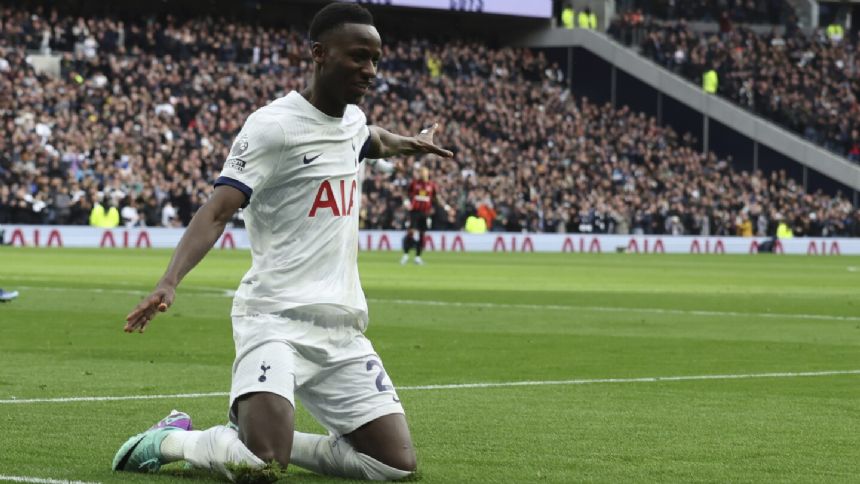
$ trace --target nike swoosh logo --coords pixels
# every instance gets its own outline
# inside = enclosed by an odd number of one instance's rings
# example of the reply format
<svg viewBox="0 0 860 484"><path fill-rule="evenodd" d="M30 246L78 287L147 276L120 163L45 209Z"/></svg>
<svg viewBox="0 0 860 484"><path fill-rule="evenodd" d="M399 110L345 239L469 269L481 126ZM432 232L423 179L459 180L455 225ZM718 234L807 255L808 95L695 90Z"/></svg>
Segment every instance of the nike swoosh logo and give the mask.
<svg viewBox="0 0 860 484"><path fill-rule="evenodd" d="M322 153L318 155L310 158L309 159L307 155L304 155L303 159L303 163L306 165L310 163L321 156L323 154Z"/></svg>

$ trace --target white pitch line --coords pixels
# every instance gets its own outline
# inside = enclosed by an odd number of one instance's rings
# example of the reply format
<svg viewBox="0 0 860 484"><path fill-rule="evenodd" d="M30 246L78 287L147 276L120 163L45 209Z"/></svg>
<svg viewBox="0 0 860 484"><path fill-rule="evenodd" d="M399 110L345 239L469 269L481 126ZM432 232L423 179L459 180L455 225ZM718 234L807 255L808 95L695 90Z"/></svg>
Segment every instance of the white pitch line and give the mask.
<svg viewBox="0 0 860 484"><path fill-rule="evenodd" d="M0 475L0 481L6 481L30 483L51 484L101 484L97 482L90 482L74 480L73 481L60 479L41 478L24 476L20 476Z"/></svg>
<svg viewBox="0 0 860 484"><path fill-rule="evenodd" d="M533 386L598 384L605 383L649 383L704 380L724 380L770 378L787 378L850 375L860 375L860 370L839 370L808 372L786 372L747 374L725 374L682 376L669 376L625 378L576 379L564 380L496 382L408 386L397 387L398 391L415 391L449 389L464 389ZM229 396L229 392L210 392L206 393L194 393L116 396L76 397L44 398L34 399L10 399L0 400L0 404L51 403L115 401L138 400L167 399L182 399L212 397L224 397Z"/></svg>
<svg viewBox="0 0 860 484"><path fill-rule="evenodd" d="M15 286L17 289L56 292L68 292L72 291L98 293L121 294L143 296L148 295L150 291L127 289L129 290L106 288L82 288L62 287L40 286ZM224 297L226 293L223 289L214 290L202 287L189 288L197 291L187 292L185 293L197 297L201 296L208 297Z"/></svg>
<svg viewBox="0 0 860 484"><path fill-rule="evenodd" d="M670 314L679 315L713 317L750 317L836 321L860 321L860 317L816 314L739 312L730 311L689 310L657 308L559 305L489 303L477 302L459 302L428 300L388 299L371 299L367 302L409 305L420 305L450 307L469 307L493 309L532 309L626 313ZM149 291L135 290L127 290L104 288L75 288L40 286L17 286L21 289L62 292L71 291L82 291L98 293L113 293L133 295L147 295ZM214 292L194 292L189 294L198 297L234 297L235 290L219 289L212 287L200 286L196 288Z"/></svg>
<svg viewBox="0 0 860 484"><path fill-rule="evenodd" d="M101 293L121 294L134 295L144 295L148 294L147 292L138 290L107 289L101 288L63 288L40 286L16 286L16 289L23 290L37 290L54 292L83 291L100 294Z"/></svg>
<svg viewBox="0 0 860 484"><path fill-rule="evenodd" d="M848 316L813 314L778 313L761 313L726 311L692 310L683 310L659 308L618 307L559 305L488 303L472 302L459 302L424 300L380 299L368 299L369 302L415 305L468 307L495 309L493 308L516 309L544 309L553 310L609 312L640 313L667 314L703 316L759 317L768 318L852 321L860 321L860 317Z"/></svg>
<svg viewBox="0 0 860 484"><path fill-rule="evenodd" d="M211 397L218 397L229 396L229 392L208 392L206 393L192 393L170 394L111 396L77 397L40 398L32 399L10 399L0 400L0 404L31 403L54 403L87 402L119 401L140 400L171 399L181 399Z"/></svg>
<svg viewBox="0 0 860 484"><path fill-rule="evenodd" d="M646 383L705 380L722 380L768 378L787 378L844 375L860 375L860 370L838 370L836 371L804 372L790 372L750 374L705 375L627 378L582 379L566 380L533 381L457 384L429 385L406 387L399 387L398 390L424 390L484 388L528 386L559 385L578 385L604 383Z"/></svg>

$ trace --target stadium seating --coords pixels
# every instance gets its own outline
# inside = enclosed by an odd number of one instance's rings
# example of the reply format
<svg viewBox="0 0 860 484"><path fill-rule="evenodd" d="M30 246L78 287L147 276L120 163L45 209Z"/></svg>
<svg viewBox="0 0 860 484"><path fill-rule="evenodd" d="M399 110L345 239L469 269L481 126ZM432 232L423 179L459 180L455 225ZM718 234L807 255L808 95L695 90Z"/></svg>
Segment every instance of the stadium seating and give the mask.
<svg viewBox="0 0 860 484"><path fill-rule="evenodd" d="M361 222L363 228L402 228L406 217L402 204L402 189L418 162L431 166L443 199L456 208L445 215L438 209L433 228L459 229L477 207L494 208L493 231L769 235L780 220L789 221L797 235L860 236L860 212L843 196L804 192L800 184L783 173L735 172L730 161L696 151L694 140L627 108L595 104L568 92L560 69L535 50L490 47L461 40L438 44L423 40L385 39L378 81L365 106L370 121L397 132L414 133L435 120L442 123L438 140L456 153L454 161L405 158L396 174L369 173L363 187ZM3 100L5 116L0 148L0 223L43 223L86 224L94 203L118 207L126 224L182 226L206 199L236 133L254 108L303 85L311 64L299 29L270 29L209 18L126 23L104 18L71 18L4 7L0 51L0 81L3 91L15 93ZM25 60L25 49L61 52L61 78L38 75Z"/></svg>
<svg viewBox="0 0 860 484"><path fill-rule="evenodd" d="M807 35L797 28L781 34L776 31L761 35L741 26L721 33L705 34L696 33L683 22L662 23L648 22L636 30L644 29L640 46L642 54L695 82L700 83L704 72L712 65L719 74L718 94L729 98L739 105L755 112L855 162L860 162L860 68L855 51L860 44L856 35L846 35L841 41L830 40L822 30ZM620 39L628 40L633 37L626 26L619 23L610 30Z"/></svg>
<svg viewBox="0 0 860 484"><path fill-rule="evenodd" d="M763 24L779 24L795 14L789 1L783 0L725 0L718 2L710 0L688 0L682 1L660 0L619 0L622 10L629 11L638 10L646 15L664 19L677 19L682 18L692 21L704 21L715 22L727 19L732 22Z"/></svg>

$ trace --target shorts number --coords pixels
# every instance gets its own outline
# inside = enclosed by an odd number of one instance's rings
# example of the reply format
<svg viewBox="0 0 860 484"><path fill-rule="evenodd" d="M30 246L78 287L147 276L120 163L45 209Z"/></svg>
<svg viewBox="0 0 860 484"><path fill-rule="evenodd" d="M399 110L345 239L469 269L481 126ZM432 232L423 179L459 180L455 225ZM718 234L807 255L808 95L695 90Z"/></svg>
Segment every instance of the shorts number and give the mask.
<svg viewBox="0 0 860 484"><path fill-rule="evenodd" d="M376 360L369 360L366 365L367 371L371 371L375 367L379 367L379 372L376 379L375 383L377 388L379 392L389 391L393 390L393 386L385 385L383 381L387 374L380 361Z"/></svg>

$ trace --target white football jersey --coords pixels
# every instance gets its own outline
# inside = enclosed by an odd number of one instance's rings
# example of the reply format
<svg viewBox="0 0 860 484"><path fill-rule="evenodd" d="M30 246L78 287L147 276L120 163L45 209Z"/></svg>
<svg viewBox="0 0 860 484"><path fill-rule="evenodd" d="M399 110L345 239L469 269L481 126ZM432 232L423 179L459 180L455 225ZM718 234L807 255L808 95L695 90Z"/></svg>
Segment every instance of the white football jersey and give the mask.
<svg viewBox="0 0 860 484"><path fill-rule="evenodd" d="M361 200L359 170L364 152L369 145L369 130L364 113L355 105L348 105L342 118L331 117L318 110L299 93L294 91L249 115L234 143L216 185L229 185L242 191L249 200L243 213L252 253L252 266L243 278L234 298L232 316L251 316L300 309L309 313L356 316L363 330L367 322L367 305L360 283L357 265L359 208Z"/></svg>

